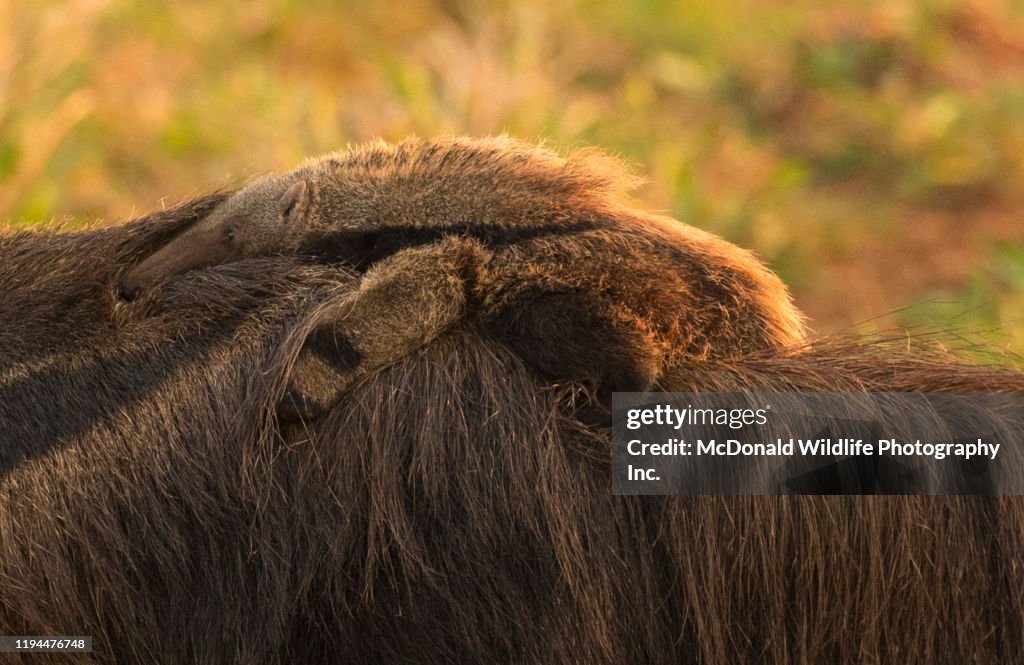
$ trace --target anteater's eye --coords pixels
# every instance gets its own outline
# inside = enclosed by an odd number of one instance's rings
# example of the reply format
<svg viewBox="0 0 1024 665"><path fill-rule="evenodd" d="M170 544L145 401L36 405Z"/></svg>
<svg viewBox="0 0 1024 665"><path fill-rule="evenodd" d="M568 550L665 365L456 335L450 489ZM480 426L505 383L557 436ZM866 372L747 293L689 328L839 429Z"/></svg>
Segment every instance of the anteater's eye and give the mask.
<svg viewBox="0 0 1024 665"><path fill-rule="evenodd" d="M235 239L235 230L230 228L225 231L225 235L228 241L229 240L230 241Z"/></svg>

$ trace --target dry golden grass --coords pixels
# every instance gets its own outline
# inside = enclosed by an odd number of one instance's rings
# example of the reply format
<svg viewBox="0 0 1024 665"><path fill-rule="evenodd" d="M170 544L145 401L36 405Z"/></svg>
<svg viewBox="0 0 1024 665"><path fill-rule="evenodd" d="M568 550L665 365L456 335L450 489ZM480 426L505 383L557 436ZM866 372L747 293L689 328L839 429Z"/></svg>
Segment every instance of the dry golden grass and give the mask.
<svg viewBox="0 0 1024 665"><path fill-rule="evenodd" d="M508 133L566 148L597 144L636 163L649 182L637 193L642 203L756 249L789 282L819 331L831 331L879 316L865 327L924 324L979 331L991 342L1024 350L1024 88L1024 14L1009 1L776 3L763 0L671 3L603 3L560 0L409 2L192 1L173 3L85 0L27 2L0 0L0 215L15 226L71 217L72 224L123 218L264 172L292 167L304 157L375 137L395 140L410 135Z"/></svg>

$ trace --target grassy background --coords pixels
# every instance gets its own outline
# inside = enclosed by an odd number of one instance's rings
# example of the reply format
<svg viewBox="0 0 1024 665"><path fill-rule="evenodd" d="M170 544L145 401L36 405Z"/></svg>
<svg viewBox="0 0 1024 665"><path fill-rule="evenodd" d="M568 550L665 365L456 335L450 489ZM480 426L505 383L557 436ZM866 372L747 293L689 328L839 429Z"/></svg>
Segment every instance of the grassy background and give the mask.
<svg viewBox="0 0 1024 665"><path fill-rule="evenodd" d="M935 325L982 334L990 344L1024 352L1024 21L1024 2L919 2L847 0L819 3L756 0L593 2L562 0L386 2L306 0L250 1L0 0L0 218L16 226L63 218L73 224L120 219L267 171L289 169L304 157L375 137L508 133L527 139L546 139L559 150L597 144L634 162L649 181L637 194L643 205L706 228L757 251L788 282L819 332L898 325Z"/></svg>

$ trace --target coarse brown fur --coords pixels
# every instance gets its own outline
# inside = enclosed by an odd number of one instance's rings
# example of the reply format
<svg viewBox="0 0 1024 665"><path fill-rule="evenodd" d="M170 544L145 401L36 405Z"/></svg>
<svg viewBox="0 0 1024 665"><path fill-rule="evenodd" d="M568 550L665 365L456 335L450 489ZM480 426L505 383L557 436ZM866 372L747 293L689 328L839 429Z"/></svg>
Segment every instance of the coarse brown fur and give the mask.
<svg viewBox="0 0 1024 665"><path fill-rule="evenodd" d="M360 291L340 310L326 316L299 359L286 406L299 404L294 415L316 416L334 403L358 372L387 364L470 316L480 330L508 344L531 366L549 379L586 381L606 405L613 390L649 390L662 370L677 360L715 358L793 345L803 340L802 321L783 284L749 253L705 232L633 209L619 200L631 180L618 162L589 151L564 159L545 149L502 138L379 143L311 160L290 173L260 179L236 193L215 211L131 269L121 287L130 297L184 271L253 256L307 254L329 264L342 264L369 271Z"/></svg>
<svg viewBox="0 0 1024 665"><path fill-rule="evenodd" d="M778 663L809 662L991 663L1015 661L1024 649L1024 502L1012 497L837 497L705 498L612 496L607 432L582 427L565 407L573 388L552 388L505 345L467 326L454 326L434 342L361 379L316 423L281 427L273 407L299 350L321 316L358 288L358 278L345 271L282 258L245 260L190 274L125 307L115 293L123 268L223 200L215 196L123 226L74 234L18 234L0 239L0 454L0 635L92 634L95 652L75 657L37 654L25 662L154 663ZM822 343L797 355L765 351L677 363L658 380L665 390L1023 390L1024 375L1010 370L964 364L943 354L852 342Z"/></svg>

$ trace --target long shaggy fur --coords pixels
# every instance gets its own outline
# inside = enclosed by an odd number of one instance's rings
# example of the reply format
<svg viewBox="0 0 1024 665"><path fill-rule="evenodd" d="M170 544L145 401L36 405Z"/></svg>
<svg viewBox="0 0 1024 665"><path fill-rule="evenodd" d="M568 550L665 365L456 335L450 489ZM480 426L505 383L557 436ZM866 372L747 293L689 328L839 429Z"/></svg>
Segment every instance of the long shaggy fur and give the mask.
<svg viewBox="0 0 1024 665"><path fill-rule="evenodd" d="M91 634L95 651L77 663L574 663L1009 662L1024 652L1024 506L1018 498L840 497L716 498L612 496L607 431L583 427L571 417L572 385L547 386L507 347L466 326L453 329L429 346L358 382L326 416L311 424L281 425L273 411L295 356L322 312L351 291L356 279L344 270L305 265L286 258L246 260L186 276L127 306L115 294L125 267L217 204L216 195L124 226L72 235L20 234L0 239L0 474L0 635ZM658 384L663 390L754 390L770 386L795 390L1023 390L1024 374L963 364L945 355L838 341L796 354L768 353L677 365ZM66 662L67 657L35 655L33 663Z"/></svg>

